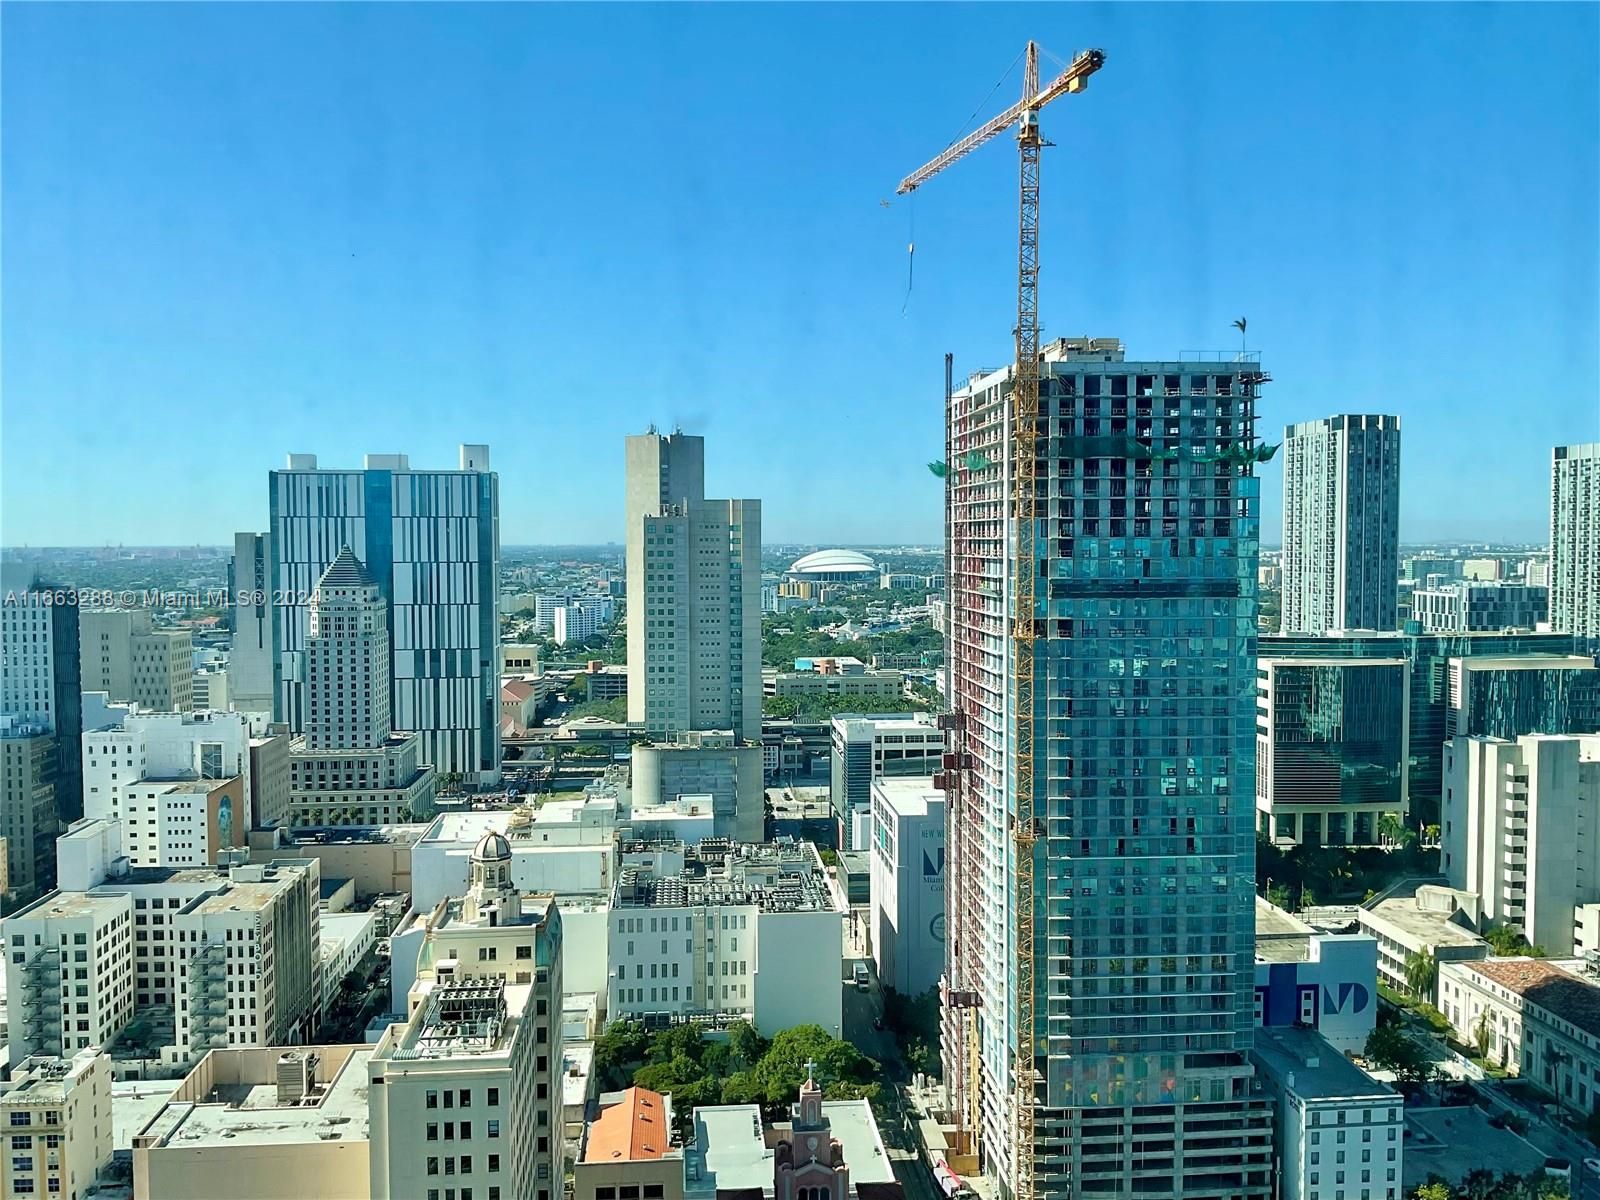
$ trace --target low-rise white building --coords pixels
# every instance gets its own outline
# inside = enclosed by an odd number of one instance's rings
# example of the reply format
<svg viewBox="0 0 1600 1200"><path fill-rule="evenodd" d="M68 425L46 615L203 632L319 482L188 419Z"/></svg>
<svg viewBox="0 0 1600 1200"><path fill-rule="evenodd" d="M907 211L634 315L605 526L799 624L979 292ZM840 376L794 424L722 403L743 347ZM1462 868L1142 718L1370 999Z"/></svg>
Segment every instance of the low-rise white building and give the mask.
<svg viewBox="0 0 1600 1200"><path fill-rule="evenodd" d="M6 918L4 929L6 949L6 989L10 1061L13 1067L29 1056L70 1057L81 1050L108 1045L134 1015L133 899L126 893L56 892L49 894Z"/></svg>
<svg viewBox="0 0 1600 1200"><path fill-rule="evenodd" d="M1406 973L1407 960L1414 954L1427 954L1437 963L1485 958L1488 953L1488 943L1478 933L1478 896L1446 887L1439 880L1406 879L1399 882L1363 903L1357 913L1359 931L1375 938L1378 946L1377 967L1380 982L1398 991L1409 991ZM1432 999L1432 987L1423 999Z"/></svg>
<svg viewBox="0 0 1600 1200"><path fill-rule="evenodd" d="M597 792L513 810L444 813L435 818L411 850L412 898L417 912L427 911L445 897L462 895L468 885L472 851L486 833L503 835L512 849L511 878L522 892L608 895L615 879L617 798Z"/></svg>
<svg viewBox="0 0 1600 1200"><path fill-rule="evenodd" d="M112 709L110 722L95 729L86 725L83 735L84 817L121 819L127 789L140 782L243 779L247 796L251 788L251 729L247 714L224 712L143 712Z"/></svg>
<svg viewBox="0 0 1600 1200"><path fill-rule="evenodd" d="M701 842L698 847L664 846L627 850L612 898L607 1012L609 1019L682 1020L749 1020L768 1037L793 1025L815 1023L839 1037L842 1021L843 912L827 880L815 848L808 843L740 844Z"/></svg>
<svg viewBox="0 0 1600 1200"><path fill-rule="evenodd" d="M933 788L931 776L875 779L872 785L872 831L869 837L871 941L880 982L912 998L935 986L944 970L945 944L945 794Z"/></svg>
<svg viewBox="0 0 1600 1200"><path fill-rule="evenodd" d="M1257 1029L1251 1058L1272 1099L1280 1199L1289 1200L1401 1200L1405 1127L1403 1098L1388 1085L1372 1078L1344 1057L1319 1034L1309 1029Z"/></svg>
<svg viewBox="0 0 1600 1200"><path fill-rule="evenodd" d="M376 944L377 913L370 910L362 912L320 913L319 930L322 986L321 1011L325 1014L344 980L361 965Z"/></svg>
<svg viewBox="0 0 1600 1200"><path fill-rule="evenodd" d="M4 929L11 1062L33 1054L66 1055L91 1046L108 1047L116 1059L137 1060L139 1072L158 1073L184 1067L215 1046L280 1044L302 1038L319 1012L321 990L318 920L319 865L315 859L288 859L222 868L129 868L110 836L81 840L71 855L74 880L89 885L82 890L53 892L7 918ZM124 1037L137 1021L143 1029L136 1044Z"/></svg>
<svg viewBox="0 0 1600 1200"><path fill-rule="evenodd" d="M1544 960L1518 957L1442 964L1439 970L1439 1006L1463 1043L1476 1047L1483 1044L1487 1057L1512 1073L1534 1081L1578 1118L1586 1118L1600 1102L1600 970L1592 960Z"/></svg>

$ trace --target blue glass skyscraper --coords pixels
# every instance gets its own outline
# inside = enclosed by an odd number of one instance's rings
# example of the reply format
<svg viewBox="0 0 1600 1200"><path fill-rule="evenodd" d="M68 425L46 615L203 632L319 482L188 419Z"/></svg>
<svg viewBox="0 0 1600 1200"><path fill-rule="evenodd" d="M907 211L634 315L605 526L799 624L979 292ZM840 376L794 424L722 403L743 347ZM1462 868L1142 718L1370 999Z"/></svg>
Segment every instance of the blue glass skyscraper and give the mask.
<svg viewBox="0 0 1600 1200"><path fill-rule="evenodd" d="M412 470L405 455L367 455L363 469L319 469L315 455L292 454L286 469L269 473L274 713L295 732L304 732L306 720L308 602L319 578L346 545L375 578L389 609L393 728L420 734L423 759L442 775L458 775L468 782L489 783L499 778L501 750L498 699L498 611L499 541L497 476L489 470L487 446L462 445L459 470Z"/></svg>

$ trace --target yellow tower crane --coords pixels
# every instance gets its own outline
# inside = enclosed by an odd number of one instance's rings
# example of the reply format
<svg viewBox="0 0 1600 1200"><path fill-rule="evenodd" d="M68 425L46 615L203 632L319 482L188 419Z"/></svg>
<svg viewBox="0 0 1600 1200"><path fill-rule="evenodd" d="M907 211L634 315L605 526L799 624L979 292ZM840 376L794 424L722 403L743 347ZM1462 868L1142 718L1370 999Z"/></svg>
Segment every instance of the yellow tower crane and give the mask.
<svg viewBox="0 0 1600 1200"><path fill-rule="evenodd" d="M1037 544L1035 464L1039 399L1039 336L1037 298L1039 269L1038 220L1041 137L1038 124L1039 109L1061 96L1082 91L1106 58L1100 49L1083 51L1047 87L1038 88L1037 45L1031 41L1026 46L1022 99L901 181L896 194L910 193L935 175L1015 124L1020 160L1019 183L1018 293L1011 420L1013 443L1011 450L1014 542L1012 551L1015 793L1012 827L1017 935L1013 1101L1010 1155L1014 1200L1035 1200L1034 1177L1035 1107L1038 1103L1040 1042L1035 1029L1035 918L1034 871L1038 833L1034 799L1034 641L1041 622L1036 606Z"/></svg>

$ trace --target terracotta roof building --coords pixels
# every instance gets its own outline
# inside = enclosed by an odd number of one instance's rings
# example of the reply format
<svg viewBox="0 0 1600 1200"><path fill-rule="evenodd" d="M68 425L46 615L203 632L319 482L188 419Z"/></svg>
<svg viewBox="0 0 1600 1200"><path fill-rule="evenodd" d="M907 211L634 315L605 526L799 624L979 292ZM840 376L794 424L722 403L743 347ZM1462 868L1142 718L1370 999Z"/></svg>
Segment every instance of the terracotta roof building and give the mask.
<svg viewBox="0 0 1600 1200"><path fill-rule="evenodd" d="M682 1200L684 1193L684 1158L682 1146L674 1141L671 1097L640 1087L631 1087L611 1097L616 1101L606 1106L589 1127L583 1153L574 1170L574 1200L597 1200L601 1196L648 1196L655 1200Z"/></svg>
<svg viewBox="0 0 1600 1200"><path fill-rule="evenodd" d="M1438 1001L1461 1041L1473 1046L1482 1040L1487 1057L1509 1071L1533 1080L1573 1113L1585 1118L1600 1101L1600 977L1582 960L1545 960L1522 957L1440 964Z"/></svg>

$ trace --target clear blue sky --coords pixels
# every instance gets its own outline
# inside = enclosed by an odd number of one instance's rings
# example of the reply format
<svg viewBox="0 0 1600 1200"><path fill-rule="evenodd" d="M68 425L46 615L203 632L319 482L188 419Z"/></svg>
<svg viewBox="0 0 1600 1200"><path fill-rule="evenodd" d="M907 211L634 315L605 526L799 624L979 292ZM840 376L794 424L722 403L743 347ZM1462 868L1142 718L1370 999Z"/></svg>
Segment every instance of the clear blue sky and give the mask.
<svg viewBox="0 0 1600 1200"><path fill-rule="evenodd" d="M622 437L652 421L706 434L711 493L763 498L767 539L855 543L936 538L941 490L924 464L942 448L942 353L954 351L959 373L1006 361L1014 312L1015 153L999 140L888 210L895 182L957 134L974 108L998 112L1018 91L1016 75L984 101L1029 35L1061 57L1095 44L1109 59L1088 90L1045 113L1042 315L1046 334L1120 335L1136 358L1236 345L1239 314L1272 374L1262 429L1341 411L1398 412L1404 420L1403 538L1543 536L1551 445L1600 438L1600 9L1593 5L789 6L8 5L3 12L3 542L11 544L216 542L266 522L266 473L293 449L349 466L365 451L407 451L417 466L452 466L458 441L490 442L501 480L505 543L620 540ZM1267 537L1276 537L1279 475L1264 477ZM905 304L913 221L916 284Z"/></svg>

